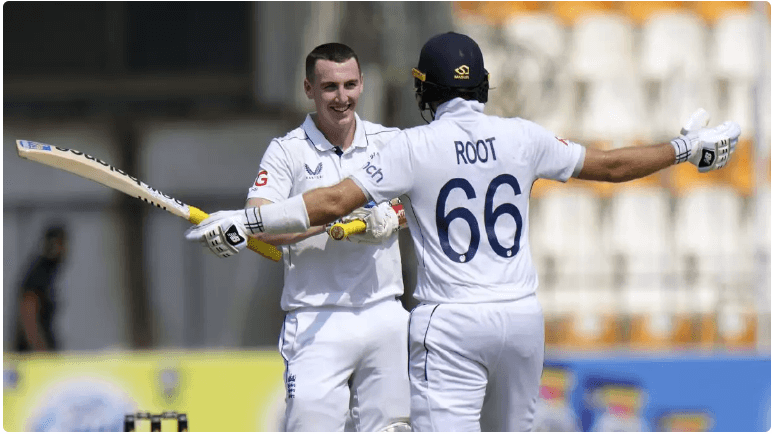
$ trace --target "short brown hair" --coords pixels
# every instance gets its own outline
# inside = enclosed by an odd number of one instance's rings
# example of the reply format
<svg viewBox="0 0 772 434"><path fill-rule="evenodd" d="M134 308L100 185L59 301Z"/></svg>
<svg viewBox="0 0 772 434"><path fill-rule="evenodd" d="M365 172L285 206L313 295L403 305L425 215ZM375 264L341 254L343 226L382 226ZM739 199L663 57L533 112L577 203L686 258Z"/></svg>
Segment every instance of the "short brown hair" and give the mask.
<svg viewBox="0 0 772 434"><path fill-rule="evenodd" d="M339 43L326 43L315 48L310 52L306 58L305 66L306 72L306 78L309 82L313 82L315 75L315 65L318 60L328 60L338 63L342 63L352 58L356 60L357 66L361 75L361 69L357 55L349 46Z"/></svg>

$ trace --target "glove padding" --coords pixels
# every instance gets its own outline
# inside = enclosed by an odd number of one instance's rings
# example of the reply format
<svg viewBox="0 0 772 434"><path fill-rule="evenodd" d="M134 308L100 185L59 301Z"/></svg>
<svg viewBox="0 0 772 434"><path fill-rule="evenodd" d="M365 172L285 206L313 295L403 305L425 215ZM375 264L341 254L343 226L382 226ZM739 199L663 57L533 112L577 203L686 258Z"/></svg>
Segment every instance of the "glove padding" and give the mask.
<svg viewBox="0 0 772 434"><path fill-rule="evenodd" d="M734 122L728 121L714 128L706 128L710 115L703 109L698 109L690 118L681 130L681 135L670 142L676 152L676 163L688 161L696 166L701 173L719 169L725 166L734 152L741 132L739 125Z"/></svg>
<svg viewBox="0 0 772 434"><path fill-rule="evenodd" d="M347 238L349 241L361 244L368 244L375 245L380 244L391 237L399 229L399 220L396 212L387 201L375 206L358 208L347 216L341 219L343 222L347 222L358 219L364 221L366 225L366 231L361 233L349 235Z"/></svg>
<svg viewBox="0 0 772 434"><path fill-rule="evenodd" d="M210 216L197 225L190 228L185 232L185 239L193 241L198 240L212 252L218 256L224 258L236 255L247 246L247 235L248 231L245 226L248 221L246 214L250 210L234 210L232 211L220 211L210 214Z"/></svg>

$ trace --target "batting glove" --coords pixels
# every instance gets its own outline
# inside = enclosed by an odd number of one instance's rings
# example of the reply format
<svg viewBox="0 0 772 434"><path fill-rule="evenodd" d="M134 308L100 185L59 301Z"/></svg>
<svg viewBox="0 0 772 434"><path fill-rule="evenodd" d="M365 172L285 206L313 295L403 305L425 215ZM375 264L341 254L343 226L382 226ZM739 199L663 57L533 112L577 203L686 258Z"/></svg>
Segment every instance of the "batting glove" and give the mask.
<svg viewBox="0 0 772 434"><path fill-rule="evenodd" d="M247 235L259 233L258 226L259 219L257 207L239 210L227 211L221 211L213 213L199 224L188 229L185 233L185 239L193 241L199 241L217 256L225 258L236 255L247 246Z"/></svg>
<svg viewBox="0 0 772 434"><path fill-rule="evenodd" d="M688 161L696 166L701 173L719 169L726 165L734 151L741 133L738 123L728 121L714 128L706 128L711 116L703 109L698 109L689 119L681 130L681 135L670 141L675 150L676 156L675 164Z"/></svg>
<svg viewBox="0 0 772 434"><path fill-rule="evenodd" d="M365 232L349 235L348 240L355 243L376 245L382 243L393 235L399 227L399 220L396 212L388 202L384 202L378 205L371 205L356 209L349 215L341 219L344 223L353 220L361 220L365 222L366 226Z"/></svg>

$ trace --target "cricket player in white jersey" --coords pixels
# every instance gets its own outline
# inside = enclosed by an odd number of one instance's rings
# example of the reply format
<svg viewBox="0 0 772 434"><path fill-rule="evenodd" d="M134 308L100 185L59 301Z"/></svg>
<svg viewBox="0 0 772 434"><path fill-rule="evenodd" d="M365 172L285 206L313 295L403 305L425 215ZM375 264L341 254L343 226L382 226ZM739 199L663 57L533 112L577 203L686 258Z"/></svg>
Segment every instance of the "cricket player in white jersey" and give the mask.
<svg viewBox="0 0 772 434"><path fill-rule="evenodd" d="M670 143L605 151L590 149L564 139L525 119L488 116L483 113L488 91L488 76L480 49L469 36L449 32L430 39L422 48L417 68L413 70L419 109L430 109L433 119L430 124L404 130L359 170L335 186L318 189L257 209L229 211L188 230L187 239L202 239L206 230L234 227L247 234L296 231L336 219L372 199L377 202L401 195L408 197L407 218L418 261L417 285L414 296L422 303L411 312L409 331L411 402L411 423L414 431L529 431L532 427L544 354L544 328L542 311L535 295L538 281L529 247L529 196L533 182L541 177L566 182L570 177L618 183L642 177L687 160L705 172L725 166L741 134L738 124L729 121L715 128L706 128L707 114L699 110ZM369 215L365 220L374 237L390 235L398 223L390 216Z"/></svg>
<svg viewBox="0 0 772 434"><path fill-rule="evenodd" d="M397 236L376 240L366 233L349 237L351 242L338 242L329 238L322 225L297 234L259 237L266 242L283 245L285 271L281 307L287 312L280 337L279 350L285 361L286 409L286 431L343 431L348 416L348 430L377 431L400 421L408 422L410 401L407 371L407 341L408 313L397 298L404 293ZM306 58L305 92L315 103L316 112L308 115L301 126L282 137L272 140L263 157L254 185L249 189L247 208L280 201L315 188L335 184L366 163L376 148L395 136L400 130L361 120L355 110L364 83L356 53L345 44L329 43L315 48ZM217 243L209 244L218 255L229 256L239 251L227 243ZM394 213L389 203L355 212L360 217L375 212Z"/></svg>

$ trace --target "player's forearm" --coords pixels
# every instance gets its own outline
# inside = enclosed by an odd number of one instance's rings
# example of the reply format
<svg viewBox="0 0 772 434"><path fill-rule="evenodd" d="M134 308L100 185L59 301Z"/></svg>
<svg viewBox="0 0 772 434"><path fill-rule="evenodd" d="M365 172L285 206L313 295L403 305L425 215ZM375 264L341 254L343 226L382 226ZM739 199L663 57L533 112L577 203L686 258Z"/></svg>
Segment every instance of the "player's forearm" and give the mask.
<svg viewBox="0 0 772 434"><path fill-rule="evenodd" d="M359 207L363 206L367 203L367 199L364 193L355 182L348 178L333 186L316 189L307 192L302 195L305 203L307 214L311 225L323 225L331 222L350 213Z"/></svg>
<svg viewBox="0 0 772 434"><path fill-rule="evenodd" d="M280 234L275 234L261 233L249 236L251 237L275 246L293 244L310 237L324 232L324 226L313 226L303 232ZM247 200L246 208L256 207L272 203L273 202L260 198L251 198Z"/></svg>
<svg viewBox="0 0 772 434"><path fill-rule="evenodd" d="M619 183L645 177L674 164L675 152L672 145L667 143L657 145L628 147L607 151L588 149L585 158L585 164L577 178L581 179Z"/></svg>
<svg viewBox="0 0 772 434"><path fill-rule="evenodd" d="M245 210L245 227L248 227L250 236L260 233L275 235L305 233L315 227L322 226L350 213L367 202L365 194L355 182L348 178L330 187L318 188L277 203L270 203L261 199L250 199Z"/></svg>
<svg viewBox="0 0 772 434"><path fill-rule="evenodd" d="M314 226L304 232L292 234L262 234L252 235L251 237L255 238L267 243L275 246L293 244L315 235L325 232L324 226Z"/></svg>

